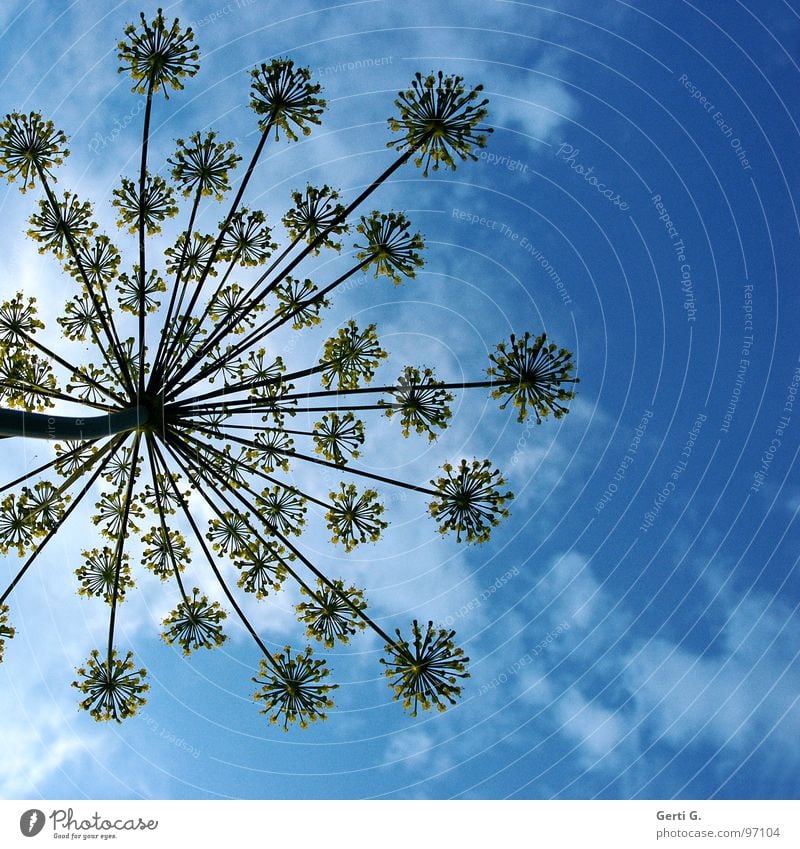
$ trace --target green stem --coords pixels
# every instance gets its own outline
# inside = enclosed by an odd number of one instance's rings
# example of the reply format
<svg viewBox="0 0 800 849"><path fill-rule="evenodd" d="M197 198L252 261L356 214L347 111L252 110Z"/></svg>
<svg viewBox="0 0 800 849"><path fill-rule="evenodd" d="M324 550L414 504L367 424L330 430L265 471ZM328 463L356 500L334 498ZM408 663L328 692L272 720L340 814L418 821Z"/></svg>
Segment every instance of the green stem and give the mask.
<svg viewBox="0 0 800 849"><path fill-rule="evenodd" d="M143 127L143 134L141 160L139 180L139 211L138 232L139 254L139 311L138 320L139 342L138 397L143 396L145 387L144 381L145 363L144 353L145 343L145 315L146 245L146 225L144 211L144 195L147 172L147 163L153 92L153 79L152 75L148 84L146 106Z"/></svg>
<svg viewBox="0 0 800 849"><path fill-rule="evenodd" d="M132 449L132 455L133 459L128 474L127 490L125 498L125 505L115 553L116 567L109 624L108 645L107 655L109 670L111 669L114 633L119 592L119 585L122 566L122 558L126 537L134 484L139 460L138 447L142 436L137 432Z"/></svg>
<svg viewBox="0 0 800 849"><path fill-rule="evenodd" d="M53 440L87 440L100 438L139 429L148 423L148 410L143 407L132 407L114 413L86 418L82 417L53 416L45 413L35 413L19 410L0 409L0 435Z"/></svg>
<svg viewBox="0 0 800 849"><path fill-rule="evenodd" d="M187 506L183 497L169 472L162 454L158 446L154 444L154 449L165 471L165 475L170 482L174 494L207 560L210 567L230 604L270 664L275 668L274 662L271 654L265 645L230 591L203 539L202 535L194 520ZM202 489L198 489L201 495L214 510L213 504ZM177 461L174 450L171 446L165 445L173 457Z"/></svg>
<svg viewBox="0 0 800 849"><path fill-rule="evenodd" d="M180 322L171 344L164 358L164 372L168 373L173 363L177 362L182 354L189 346L200 328L199 322L190 334L187 340L183 343L178 342L182 333L187 329L189 319L205 282L215 261L223 239L241 201L273 126L271 120L264 130L228 213L215 242L209 259L200 276L186 312Z"/></svg>

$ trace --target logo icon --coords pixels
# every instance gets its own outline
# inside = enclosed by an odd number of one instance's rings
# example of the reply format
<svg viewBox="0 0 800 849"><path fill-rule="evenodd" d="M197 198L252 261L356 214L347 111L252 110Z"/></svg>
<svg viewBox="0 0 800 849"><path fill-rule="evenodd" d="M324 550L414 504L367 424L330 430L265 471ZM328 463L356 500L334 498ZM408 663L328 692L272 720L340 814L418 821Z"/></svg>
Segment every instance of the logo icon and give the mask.
<svg viewBox="0 0 800 849"><path fill-rule="evenodd" d="M35 809L31 809L23 813L20 819L20 829L22 834L28 837L33 837L39 834L45 825L45 815L41 810Z"/></svg>

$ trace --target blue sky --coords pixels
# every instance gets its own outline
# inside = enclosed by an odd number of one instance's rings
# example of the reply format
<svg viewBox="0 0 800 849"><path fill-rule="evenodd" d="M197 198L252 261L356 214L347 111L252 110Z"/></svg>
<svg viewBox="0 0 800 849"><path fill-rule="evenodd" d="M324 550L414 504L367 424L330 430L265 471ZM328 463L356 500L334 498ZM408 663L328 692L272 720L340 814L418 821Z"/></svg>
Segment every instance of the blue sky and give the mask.
<svg viewBox="0 0 800 849"><path fill-rule="evenodd" d="M407 166L373 198L375 207L404 209L426 238L426 267L400 287L365 276L336 299L321 330L274 344L308 366L332 329L352 316L375 323L391 355L385 375L424 363L457 380L482 373L488 351L511 332L542 332L576 353L581 384L568 417L523 427L481 392L458 397L452 427L435 443L404 439L389 421L370 426L363 464L380 473L427 482L446 459L491 456L516 494L509 518L483 547L461 547L439 536L420 499L385 496L391 529L380 543L346 556L331 548L323 524L313 524L304 543L317 563L365 587L376 618L391 631L417 617L454 627L471 661L471 676L458 707L412 720L392 701L379 667L380 642L367 636L329 655L340 687L328 723L287 735L269 726L250 699L258 652L233 621L226 646L187 660L156 637L174 600L146 574L120 618L121 633L151 674L147 710L122 726L97 725L76 709L73 673L105 631L104 607L76 598L73 572L93 527L80 511L10 601L17 633L0 668L1 794L7 798L794 798L800 790L800 688L797 549L800 347L796 330L798 236L798 3L792 2L517 2L291 3L216 0L164 4L166 14L193 24L202 56L200 73L154 113L153 162L164 161L177 137L211 127L251 151L256 139L256 117L246 108L249 67L283 54L311 68L330 102L323 124L306 142L269 147L247 199L278 222L294 188L326 181L351 196L391 161L386 124L395 94L419 70L441 69L485 86L494 133L478 161L428 178ZM0 111L39 109L69 134L71 154L59 184L95 202L99 219L111 231L110 193L120 175L135 172L142 109L117 69L114 44L139 5L78 0L58 5L8 2L0 8ZM22 287L38 297L50 329L72 284L22 236L34 200L10 187L0 189L6 237L0 268L3 292ZM300 638L291 592L248 610L272 646ZM44 456L42 445L9 451L5 442L4 477ZM322 256L316 273L329 280L345 260ZM299 481L325 488L318 475L298 468ZM223 214L216 207L202 221L210 228Z"/></svg>

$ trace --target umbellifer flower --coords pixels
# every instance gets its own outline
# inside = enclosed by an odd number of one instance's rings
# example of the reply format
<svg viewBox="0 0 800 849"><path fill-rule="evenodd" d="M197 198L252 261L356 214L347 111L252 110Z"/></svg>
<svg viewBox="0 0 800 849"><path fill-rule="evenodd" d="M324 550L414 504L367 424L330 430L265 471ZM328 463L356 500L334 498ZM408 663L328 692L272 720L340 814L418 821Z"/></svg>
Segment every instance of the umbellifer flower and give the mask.
<svg viewBox="0 0 800 849"><path fill-rule="evenodd" d="M277 724L282 718L284 731L288 731L288 725L299 720L300 728L306 728L310 722L328 719L325 711L334 706L328 694L339 685L322 683L329 674L324 660L314 659L311 647L293 657L291 647L286 646L284 652L275 654L270 661L261 659L259 676L251 680L264 686L253 695L255 700L264 702L264 709L259 713L270 714L270 723Z"/></svg>
<svg viewBox="0 0 800 849"><path fill-rule="evenodd" d="M338 492L330 492L330 508L326 514L327 525L333 531L332 542L344 544L346 551L351 551L358 543L375 542L380 538L381 531L387 527L387 523L378 518L385 510L377 500L377 492L369 488L360 494L354 484L346 485L342 483Z"/></svg>
<svg viewBox="0 0 800 849"><path fill-rule="evenodd" d="M134 585L131 575L128 555L124 553L118 562L115 552L109 546L104 546L102 550L94 549L83 552L84 564L75 572L81 584L79 593L88 597L102 597L110 605L116 585L118 602L124 600L126 590Z"/></svg>
<svg viewBox="0 0 800 849"><path fill-rule="evenodd" d="M424 631L415 619L412 624L413 646L403 639L400 630L396 630L398 640L384 647L389 657L379 661L387 667L385 673L395 694L393 699L403 701L403 708L411 710L411 715L416 717L419 705L425 711L435 704L439 712L446 709L445 699L451 706L462 692L458 681L470 676L465 670L469 658L464 656L463 650L456 647L452 639L455 635L455 631L436 629L430 621Z"/></svg>
<svg viewBox="0 0 800 849"><path fill-rule="evenodd" d="M221 645L226 639L219 623L228 616L217 602L209 603L207 596L202 595L198 598L200 591L196 586L192 592L192 598L185 597L178 605L163 621L165 629L161 636L169 644L177 643L183 648L184 654L189 655L191 651L202 647L209 649Z"/></svg>
<svg viewBox="0 0 800 849"><path fill-rule="evenodd" d="M183 89L182 79L196 75L198 68L199 49L193 42L194 34L191 28L181 31L177 17L169 28L160 8L150 24L144 14L140 13L141 30L132 24L125 28L125 40L118 42L118 57L122 63L119 72L129 71L136 84L132 90L144 94L150 90L154 93L162 89L168 99L167 87L177 90Z"/></svg>
<svg viewBox="0 0 800 849"><path fill-rule="evenodd" d="M0 661L2 663L5 644L5 641L14 637L15 633L15 629L8 624L8 614L9 610L8 606L4 604L0 604Z"/></svg>
<svg viewBox="0 0 800 849"><path fill-rule="evenodd" d="M462 160L478 158L472 153L473 147L484 147L491 128L478 126L487 116L486 99L478 100L482 85L467 91L460 76L446 76L441 71L424 76L418 72L409 89L400 93L395 103L401 116L388 119L391 131L403 132L403 137L387 144L399 150L411 150L418 154L415 161L418 166L425 164L423 173L426 177L430 166L435 172L441 163L455 170L455 155Z"/></svg>
<svg viewBox="0 0 800 849"><path fill-rule="evenodd" d="M132 660L133 654L129 651L124 660L118 658L116 650L112 650L108 656L101 657L99 650L95 649L91 653L85 667L78 668L77 673L83 680L73 682L73 686L88 696L80 704L81 708L90 712L96 721L105 721L112 720L119 722L135 714L146 701L142 694L149 690L149 685L143 682L147 670L141 668L136 670Z"/></svg>
<svg viewBox="0 0 800 849"><path fill-rule="evenodd" d="M27 115L15 112L7 115L0 125L0 174L12 182L20 176L22 192L35 186L40 172L51 178L51 170L60 165L69 154L66 145L66 137L62 131L56 130L52 121L44 121L39 113L33 111Z"/></svg>
<svg viewBox="0 0 800 849"><path fill-rule="evenodd" d="M320 124L319 117L326 105L325 101L317 96L321 90L319 85L310 82L311 74L307 68L296 68L292 60L276 59L268 64L263 63L251 72L251 106L257 114L264 116L259 124L263 132L273 128L277 139L281 128L292 142L298 139L295 130L300 130L303 135L309 135L311 130L308 124Z"/></svg>
<svg viewBox="0 0 800 849"><path fill-rule="evenodd" d="M518 409L518 421L522 422L527 418L528 408L532 408L538 424L552 412L557 420L569 410L563 403L574 398L574 392L561 384L576 384L580 379L572 377L574 366L571 352L546 341L546 334L541 334L530 343L531 335L527 331L521 339L511 334L509 347L504 343L497 344L497 352L489 356L494 365L488 369L488 374L499 383L492 393L495 398L508 396L501 406L503 410L511 400Z"/></svg>
<svg viewBox="0 0 800 849"><path fill-rule="evenodd" d="M107 656L95 650L78 675L83 707L100 720L131 717L144 701L144 672L113 651L115 629L132 586L129 565L134 560L177 588L177 606L164 620L164 638L188 651L221 643L224 611L196 588L187 595L184 573L195 574L198 553L264 658L257 696L274 723L307 725L330 708L328 670L308 650L274 655L235 599L228 580L233 573L252 603L291 581L307 593L297 610L309 636L330 648L368 625L389 648L388 675L408 709L453 703L467 662L448 632L413 625L413 640L393 639L369 615L360 589L322 574L302 536L306 524L324 522L345 550L379 538L386 525L377 486L425 495L441 532L454 531L457 541L483 542L507 510L503 478L487 461L447 465L433 487L398 478L359 458L370 418L399 417L403 437L417 432L432 440L450 418L451 391L491 390L505 407L512 398L522 420L532 407L538 418L566 413L571 366L567 352L526 336L495 352L488 378L437 381L431 368L407 366L393 385L371 385L386 354L375 327L346 320L324 343L296 345L282 334L314 327L328 304L369 268L397 283L420 268L422 241L402 212L371 213L373 193L410 159L427 170L471 158L487 137L485 102L458 77L419 74L399 98L394 161L344 202L328 184L292 193L293 208L282 219L289 237L279 249L263 212L247 207L248 199L263 196L264 158L271 135L298 139L318 123L325 104L309 71L281 58L252 70L250 99L260 128L249 163L223 213L210 208L228 194L238 154L209 131L187 135L165 164L149 160L166 125L156 93L179 88L199 67L192 31L166 22L160 9L154 19L127 28L118 53L136 91L145 94L138 173L124 178L112 196L120 225L136 235L133 256L98 234L90 204L54 190L53 170L67 154L64 135L36 113L8 115L0 124L0 174L42 191L29 233L69 276L70 294L57 320L65 346L46 337L33 300L19 293L0 303L0 438L55 440L55 456L0 486L0 551L27 558L0 596L0 648L13 633L4 604L29 568L46 569L50 558L39 556L64 525L86 515L109 544L84 542L84 560L77 559L79 591L109 603ZM324 249L341 250L341 235L357 225L356 250L331 262L313 259ZM181 205L186 215L160 239L151 239Z"/></svg>
<svg viewBox="0 0 800 849"><path fill-rule="evenodd" d="M405 437L409 436L412 428L418 433L427 434L429 441L435 440L438 434L434 428L445 429L451 416L449 404L454 398L451 394L440 388L441 383L434 379L432 370L426 367L422 373L417 369L408 365L398 379L398 388L393 391L391 403L379 399L378 405L386 408L386 415L391 418L399 413L402 426L402 432Z"/></svg>
<svg viewBox="0 0 800 849"><path fill-rule="evenodd" d="M318 578L316 590L312 591L305 587L301 587L301 593L312 600L300 603L296 608L301 622L307 625L306 635L324 643L326 648L333 648L337 639L344 644L348 643L350 636L366 627L364 620L357 613L367 607L363 597L363 591L353 586L345 589L344 582L340 579L332 581L333 588Z"/></svg>
<svg viewBox="0 0 800 849"><path fill-rule="evenodd" d="M446 475L430 482L438 489L438 494L429 505L430 514L439 522L441 534L455 530L458 542L465 533L467 542L483 543L489 539L491 528L497 525L501 517L507 517L508 512L503 505L514 496L510 491L502 493L496 488L506 484L498 470L491 470L490 460L468 462L462 459L456 473L450 463L444 464L443 469Z"/></svg>
<svg viewBox="0 0 800 849"><path fill-rule="evenodd" d="M416 269L424 264L419 252L425 247L421 235L410 233L410 221L401 213L381 213L375 211L368 217L363 216L356 230L367 238L367 245L356 245L358 260L367 261L375 268L375 277L386 275L397 285L401 283L404 277L414 277Z"/></svg>

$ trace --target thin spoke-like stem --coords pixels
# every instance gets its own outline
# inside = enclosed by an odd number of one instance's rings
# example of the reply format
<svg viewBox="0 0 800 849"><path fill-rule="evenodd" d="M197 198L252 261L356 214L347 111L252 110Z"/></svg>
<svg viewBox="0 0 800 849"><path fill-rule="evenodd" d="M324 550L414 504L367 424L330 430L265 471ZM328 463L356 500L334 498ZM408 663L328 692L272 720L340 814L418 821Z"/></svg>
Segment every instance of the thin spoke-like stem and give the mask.
<svg viewBox="0 0 800 849"><path fill-rule="evenodd" d="M187 227L185 232L182 250L165 319L163 325L165 331L170 328L174 312L177 316L180 307L176 308L176 297L180 286L186 258L191 240L194 223L202 194L202 183L199 183L194 197ZM161 359L165 351L166 333L162 331L154 360L148 390L150 392L154 381L160 382ZM188 282L184 280L179 303L181 304Z"/></svg>
<svg viewBox="0 0 800 849"><path fill-rule="evenodd" d="M120 435L113 444L113 449L72 500L62 516L61 516L25 562L14 578L0 597L0 604L3 604L33 563L43 551L48 543L62 526L69 516L78 506L86 494L91 488L106 466L110 461L126 437Z"/></svg>
<svg viewBox="0 0 800 849"><path fill-rule="evenodd" d="M199 381L259 342L278 329L316 301L320 300L327 294L371 262L372 258L368 257L346 272L322 290L302 303L292 311L285 315L275 318L265 326L253 329L249 335L239 343L234 344L231 348L201 370L194 376L169 392L166 397L170 400L180 393L184 388ZM328 367L328 364L322 364L316 367L284 376L283 381L306 376L316 373ZM247 313L242 313L238 320L242 319Z"/></svg>
<svg viewBox="0 0 800 849"><path fill-rule="evenodd" d="M168 531L165 520L165 512L158 481L158 475L156 469L156 463L154 453L154 443L152 435L148 434L146 437L146 443L152 478L155 500L162 533L164 539L168 540ZM172 566L174 576L184 602L188 604L189 600L186 594L178 565L172 547L168 545L167 549Z"/></svg>
<svg viewBox="0 0 800 849"><path fill-rule="evenodd" d="M198 280L186 313L182 316L177 330L170 346L164 359L164 374L169 374L173 364L178 362L183 353L192 342L200 327L199 323L190 332L185 342L179 342L181 335L188 329L188 320L196 303L205 282L215 261L223 240L242 199L273 126L271 119L263 130L261 137L227 215L213 246L210 256Z"/></svg>
<svg viewBox="0 0 800 849"><path fill-rule="evenodd" d="M119 596L119 587L125 541L127 537L127 528L132 500L133 490L139 459L138 450L142 434L136 433L134 440L131 466L128 472L127 490L125 497L124 510L115 552L116 567L109 624L107 658L109 668L111 670L114 633L116 621L116 614Z"/></svg>
<svg viewBox="0 0 800 849"><path fill-rule="evenodd" d="M84 284L92 300L99 318L101 325L121 371L121 374L129 392L133 395L133 382L114 326L111 312L109 310L107 321L99 299L81 261L73 235L65 227L65 240ZM37 172L54 214L61 218L60 206L50 186L45 172L41 165L37 162Z"/></svg>
<svg viewBox="0 0 800 849"><path fill-rule="evenodd" d="M158 445L154 445L154 449L165 471L166 479L170 481L173 492L205 556L208 563L228 601L270 664L274 666L274 662L271 654L244 612L229 589L215 562L215 558L210 552L196 523L188 508L183 496L169 473L166 463ZM212 501L200 487L199 492L215 513L219 515ZM175 461L180 466L179 462L173 447L169 445L164 445Z"/></svg>
<svg viewBox="0 0 800 849"><path fill-rule="evenodd" d="M42 344L36 339L24 331L17 331L18 334L26 343L35 347L67 370L72 374L77 374L98 391L118 404L125 404L126 402L124 398L97 381L79 367L75 366L59 355Z"/></svg>
<svg viewBox="0 0 800 849"><path fill-rule="evenodd" d="M140 173L139 178L139 211L138 232L139 254L139 310L138 321L139 343L138 392L140 399L144 394L145 386L144 382L146 330L145 288L146 274L146 226L144 205L145 201L144 197L147 173L147 165L150 125L152 106L154 77L151 76L148 84L143 128Z"/></svg>
<svg viewBox="0 0 800 849"><path fill-rule="evenodd" d="M260 302L307 256L321 245L329 233L340 224L367 198L378 188L397 170L411 158L415 151L413 147L407 150L365 189L314 239L280 272L251 305L253 307ZM177 372L172 379L173 386L198 363L212 348L207 341L198 349ZM224 326L220 327L220 334L229 330L233 323L229 319Z"/></svg>

